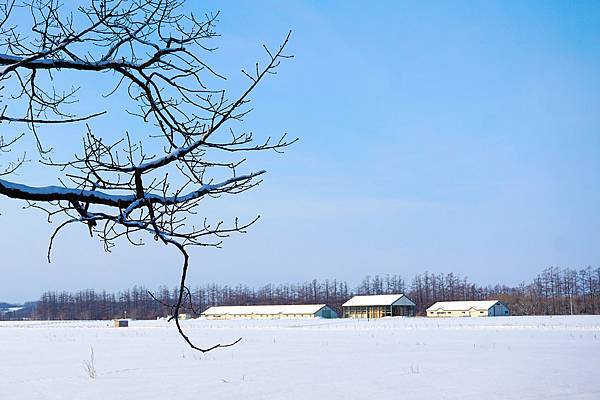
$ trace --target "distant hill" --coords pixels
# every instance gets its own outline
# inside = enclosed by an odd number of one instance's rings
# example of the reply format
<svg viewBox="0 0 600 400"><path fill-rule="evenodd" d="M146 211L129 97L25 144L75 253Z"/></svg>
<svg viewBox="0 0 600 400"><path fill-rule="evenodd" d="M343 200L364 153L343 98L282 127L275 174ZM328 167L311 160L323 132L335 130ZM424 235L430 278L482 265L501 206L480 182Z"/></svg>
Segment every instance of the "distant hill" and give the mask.
<svg viewBox="0 0 600 400"><path fill-rule="evenodd" d="M21 305L8 303L4 302L0 302L0 310L4 310L12 308L21 307Z"/></svg>
<svg viewBox="0 0 600 400"><path fill-rule="evenodd" d="M0 302L0 319L17 319L17 320L30 318L38 302L27 302L23 304L17 304L2 302Z"/></svg>

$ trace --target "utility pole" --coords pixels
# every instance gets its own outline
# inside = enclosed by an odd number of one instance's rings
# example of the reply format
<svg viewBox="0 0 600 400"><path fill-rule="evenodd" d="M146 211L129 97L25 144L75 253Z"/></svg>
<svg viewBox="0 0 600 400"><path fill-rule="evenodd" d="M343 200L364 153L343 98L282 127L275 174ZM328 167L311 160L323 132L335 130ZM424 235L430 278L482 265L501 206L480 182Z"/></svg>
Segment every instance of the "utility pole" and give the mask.
<svg viewBox="0 0 600 400"><path fill-rule="evenodd" d="M572 293L571 291L569 298L570 296L570 314L573 315L573 304L572 297Z"/></svg>

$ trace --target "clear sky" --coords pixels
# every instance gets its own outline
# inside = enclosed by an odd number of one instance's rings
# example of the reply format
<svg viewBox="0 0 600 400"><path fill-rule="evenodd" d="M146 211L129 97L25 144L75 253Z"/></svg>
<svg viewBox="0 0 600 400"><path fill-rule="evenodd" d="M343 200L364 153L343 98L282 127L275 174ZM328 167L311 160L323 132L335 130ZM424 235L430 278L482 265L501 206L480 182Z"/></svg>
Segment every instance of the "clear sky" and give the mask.
<svg viewBox="0 0 600 400"><path fill-rule="evenodd" d="M217 54L211 57L219 70L232 78L226 84L235 87L244 82L239 71L262 56L261 44L277 45L292 28L291 54L296 55L253 96L255 110L243 124L260 137L286 132L302 140L284 155L271 154L257 157L247 168L265 168L269 172L264 184L251 193L209 204L207 217L262 215L261 221L246 235L229 240L222 249L200 249L192 251L191 285L211 282L254 285L319 278L342 278L354 284L365 275L396 273L408 277L423 271L460 273L479 283L517 284L551 265L579 268L600 263L600 2L503 1L499 2L356 2L234 2L202 2L202 11L221 11ZM47 242L53 228L36 210L21 210L22 204L0 198L2 237L0 244L0 301L35 300L43 290L91 288L114 290L138 284L176 286L179 272L179 255L172 249L155 244L133 249L122 243L108 255L98 240L90 238L84 226L65 231L56 244L53 264L45 262ZM55 136L57 152L78 149L80 130L65 130ZM26 184L51 184L34 160L17 178ZM103 128L119 129L114 119L95 122ZM14 125L0 127L7 136Z"/></svg>

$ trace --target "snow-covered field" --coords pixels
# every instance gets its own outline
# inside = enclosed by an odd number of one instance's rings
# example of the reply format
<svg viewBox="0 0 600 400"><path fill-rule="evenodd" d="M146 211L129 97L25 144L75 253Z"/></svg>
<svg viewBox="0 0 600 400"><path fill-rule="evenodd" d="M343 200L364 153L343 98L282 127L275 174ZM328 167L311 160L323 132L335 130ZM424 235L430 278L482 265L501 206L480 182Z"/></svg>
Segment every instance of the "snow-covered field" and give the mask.
<svg viewBox="0 0 600 400"><path fill-rule="evenodd" d="M209 345L242 337L242 341L233 348L217 350L203 355L187 348L171 325L163 321L132 321L129 328L113 328L111 321L27 322L0 322L0 399L244 399L525 399L600 399L600 316L561 317L509 317L470 319L391 318L373 321L349 320L183 321L184 325L191 337L201 344ZM86 373L83 361L90 358L90 347L94 348L97 377L92 380Z"/></svg>

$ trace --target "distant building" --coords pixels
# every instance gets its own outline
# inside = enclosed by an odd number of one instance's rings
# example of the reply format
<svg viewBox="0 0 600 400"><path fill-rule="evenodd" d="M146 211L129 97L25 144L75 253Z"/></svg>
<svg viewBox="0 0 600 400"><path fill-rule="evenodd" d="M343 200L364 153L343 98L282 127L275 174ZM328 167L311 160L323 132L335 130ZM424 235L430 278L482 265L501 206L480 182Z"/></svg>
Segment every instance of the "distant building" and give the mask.
<svg viewBox="0 0 600 400"><path fill-rule="evenodd" d="M506 316L510 315L509 307L497 300L487 300L485 301L454 301L438 302L434 304L426 310L428 317L477 317L500 316Z"/></svg>
<svg viewBox="0 0 600 400"><path fill-rule="evenodd" d="M178 319L181 320L186 320L193 319L193 315L188 313L179 313L178 315ZM172 315L167 315L164 319L170 320L174 318ZM156 319L160 319L160 316L159 318Z"/></svg>
<svg viewBox="0 0 600 400"><path fill-rule="evenodd" d="M317 304L315 305L270 305L248 306L213 306L200 314L207 319L271 319L308 318L337 318L337 312L325 304Z"/></svg>
<svg viewBox="0 0 600 400"><path fill-rule="evenodd" d="M379 318L389 316L415 316L416 304L403 294L392 294L388 295L377 295L355 296L342 305L344 318Z"/></svg>

